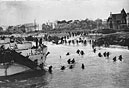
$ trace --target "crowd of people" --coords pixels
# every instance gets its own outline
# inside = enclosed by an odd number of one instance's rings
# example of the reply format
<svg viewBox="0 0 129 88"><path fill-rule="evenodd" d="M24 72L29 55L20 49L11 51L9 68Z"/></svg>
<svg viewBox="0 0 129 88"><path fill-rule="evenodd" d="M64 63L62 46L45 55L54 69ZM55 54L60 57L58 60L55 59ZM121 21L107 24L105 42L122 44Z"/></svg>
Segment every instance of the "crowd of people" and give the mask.
<svg viewBox="0 0 129 88"><path fill-rule="evenodd" d="M61 41L60 44L64 44L71 45L71 44L76 45L74 44L78 45L80 43L84 45L87 45L88 42L91 46L93 50L93 54L94 52L96 54L97 52L98 57L101 58L103 57L107 59L111 59L110 55L112 54L108 51L103 52L99 52L99 50L96 50L99 48L96 48L101 46L96 46L95 41L97 40L91 40L93 39L87 40L84 38L88 35L82 32L78 33L69 33L69 35L67 36L61 37ZM73 57L72 59L68 59L67 62L68 66L69 69L73 69L76 63L76 61ZM124 56L120 55L119 54L118 59L115 55L112 59L112 61L115 62L118 60L121 61L123 61L123 57ZM78 48L75 52L77 52L75 53L82 56L86 54L85 53L83 50L79 49ZM53 67L54 66L49 66L48 70L51 74L52 73ZM62 65L60 68L60 70L64 70L68 67L66 66ZM81 63L81 69L85 69L85 63ZM66 56L69 56L70 54L70 52L68 52L67 51Z"/></svg>

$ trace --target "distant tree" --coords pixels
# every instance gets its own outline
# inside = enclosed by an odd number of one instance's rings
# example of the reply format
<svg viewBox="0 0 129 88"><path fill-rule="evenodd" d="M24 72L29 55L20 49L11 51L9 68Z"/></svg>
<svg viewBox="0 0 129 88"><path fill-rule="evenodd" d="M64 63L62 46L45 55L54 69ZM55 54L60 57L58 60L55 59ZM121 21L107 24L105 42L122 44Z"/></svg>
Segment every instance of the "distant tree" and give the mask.
<svg viewBox="0 0 129 88"><path fill-rule="evenodd" d="M57 24L66 23L68 22L65 20L61 20L63 21L57 21Z"/></svg>
<svg viewBox="0 0 129 88"><path fill-rule="evenodd" d="M97 29L100 29L102 26L102 19L97 19L95 20L97 27Z"/></svg>
<svg viewBox="0 0 129 88"><path fill-rule="evenodd" d="M23 33L25 33L26 32L25 27L23 24L20 28Z"/></svg>
<svg viewBox="0 0 129 88"><path fill-rule="evenodd" d="M7 30L5 31L10 32L11 32L11 28L12 30L13 26L8 26Z"/></svg>
<svg viewBox="0 0 129 88"><path fill-rule="evenodd" d="M70 24L69 23L73 22L73 20L70 20L66 23Z"/></svg>
<svg viewBox="0 0 129 88"><path fill-rule="evenodd" d="M0 26L0 32L4 31L3 30L2 26L1 28Z"/></svg>

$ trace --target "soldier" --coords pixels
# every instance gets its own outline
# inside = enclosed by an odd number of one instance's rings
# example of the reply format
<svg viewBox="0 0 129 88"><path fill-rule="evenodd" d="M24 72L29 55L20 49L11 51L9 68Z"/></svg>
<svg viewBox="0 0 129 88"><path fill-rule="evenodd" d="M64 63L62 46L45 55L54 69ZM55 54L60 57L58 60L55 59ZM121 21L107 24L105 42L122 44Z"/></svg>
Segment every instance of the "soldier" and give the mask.
<svg viewBox="0 0 129 88"><path fill-rule="evenodd" d="M61 66L61 70L65 70L65 66Z"/></svg>
<svg viewBox="0 0 129 88"><path fill-rule="evenodd" d="M116 55L113 59L114 62L116 62Z"/></svg>
<svg viewBox="0 0 129 88"><path fill-rule="evenodd" d="M96 48L95 49L94 47L93 52L96 53Z"/></svg>
<svg viewBox="0 0 129 88"><path fill-rule="evenodd" d="M103 54L105 58L107 55L107 53L105 52Z"/></svg>
<svg viewBox="0 0 129 88"><path fill-rule="evenodd" d="M108 59L110 54L108 51L107 54Z"/></svg>
<svg viewBox="0 0 129 88"><path fill-rule="evenodd" d="M66 56L69 55L71 54L68 52L67 52Z"/></svg>
<svg viewBox="0 0 129 88"><path fill-rule="evenodd" d="M83 55L84 55L84 51L80 51L80 54Z"/></svg>
<svg viewBox="0 0 129 88"><path fill-rule="evenodd" d="M121 61L122 61L123 57L122 59L122 55L120 55L118 59Z"/></svg>
<svg viewBox="0 0 129 88"><path fill-rule="evenodd" d="M101 53L98 53L98 56L101 57L102 57Z"/></svg>
<svg viewBox="0 0 129 88"><path fill-rule="evenodd" d="M49 70L48 68L49 73L52 73L52 66L49 66Z"/></svg>
<svg viewBox="0 0 129 88"><path fill-rule="evenodd" d="M78 55L80 52L79 48L76 52Z"/></svg>
<svg viewBox="0 0 129 88"><path fill-rule="evenodd" d="M69 65L71 62L71 60L69 59L67 61Z"/></svg>
<svg viewBox="0 0 129 88"><path fill-rule="evenodd" d="M73 64L75 63L75 59L73 58L74 59L70 62Z"/></svg>
<svg viewBox="0 0 129 88"><path fill-rule="evenodd" d="M85 67L83 63L82 64L81 68L84 69Z"/></svg>

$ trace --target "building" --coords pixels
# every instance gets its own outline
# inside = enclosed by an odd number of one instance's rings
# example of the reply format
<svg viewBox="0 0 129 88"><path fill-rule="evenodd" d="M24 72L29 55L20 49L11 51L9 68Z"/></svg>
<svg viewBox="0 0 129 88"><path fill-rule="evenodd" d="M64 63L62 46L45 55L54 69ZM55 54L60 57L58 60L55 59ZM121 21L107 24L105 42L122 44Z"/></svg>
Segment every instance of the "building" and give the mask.
<svg viewBox="0 0 129 88"><path fill-rule="evenodd" d="M127 18L126 16L127 23L128 28L129 26L129 13L127 13Z"/></svg>
<svg viewBox="0 0 129 88"><path fill-rule="evenodd" d="M121 11L121 13L115 14L110 13L110 15L107 21L108 27L108 28L113 29L119 29L127 27L127 14L123 8Z"/></svg>
<svg viewBox="0 0 129 88"><path fill-rule="evenodd" d="M20 33L31 32L37 30L38 25L33 23L29 23L20 25L13 26L9 26L7 29L8 32L15 33Z"/></svg>
<svg viewBox="0 0 129 88"><path fill-rule="evenodd" d="M26 23L28 24L23 24L21 29L24 30L26 31L24 32L31 32L36 30L37 29L37 25L34 23Z"/></svg>
<svg viewBox="0 0 129 88"><path fill-rule="evenodd" d="M4 31L3 30L3 27L0 27L0 32Z"/></svg>

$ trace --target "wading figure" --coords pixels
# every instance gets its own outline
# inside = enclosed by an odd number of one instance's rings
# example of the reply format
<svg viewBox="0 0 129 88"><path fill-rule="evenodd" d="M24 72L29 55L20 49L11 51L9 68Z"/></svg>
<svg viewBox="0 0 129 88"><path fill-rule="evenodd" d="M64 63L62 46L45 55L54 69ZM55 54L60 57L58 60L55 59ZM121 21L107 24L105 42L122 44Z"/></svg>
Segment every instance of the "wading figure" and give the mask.
<svg viewBox="0 0 129 88"><path fill-rule="evenodd" d="M91 44L91 40L89 40L89 44Z"/></svg>
<svg viewBox="0 0 129 88"><path fill-rule="evenodd" d="M77 39L76 42L78 46L79 41Z"/></svg>
<svg viewBox="0 0 129 88"><path fill-rule="evenodd" d="M75 63L75 59L73 58L74 59L70 62L73 64Z"/></svg>
<svg viewBox="0 0 129 88"><path fill-rule="evenodd" d="M35 42L36 40L36 48L38 48L38 38L36 38Z"/></svg>
<svg viewBox="0 0 129 88"><path fill-rule="evenodd" d="M49 70L48 68L49 73L52 73L52 66L49 66Z"/></svg>
<svg viewBox="0 0 129 88"><path fill-rule="evenodd" d="M65 70L65 66L61 66L61 70Z"/></svg>
<svg viewBox="0 0 129 88"><path fill-rule="evenodd" d="M71 60L69 59L67 61L69 65L71 62Z"/></svg>
<svg viewBox="0 0 129 88"><path fill-rule="evenodd" d="M83 55L84 55L84 51L80 51L80 54Z"/></svg>
<svg viewBox="0 0 129 88"><path fill-rule="evenodd" d="M69 69L72 69L73 67L73 65L70 65Z"/></svg>
<svg viewBox="0 0 129 88"><path fill-rule="evenodd" d="M67 44L67 42L68 41L64 40L65 44Z"/></svg>
<svg viewBox="0 0 129 88"><path fill-rule="evenodd" d="M68 53L67 51L66 56L70 55L69 51Z"/></svg>
<svg viewBox="0 0 129 88"><path fill-rule="evenodd" d="M72 44L75 44L74 40L72 40Z"/></svg>
<svg viewBox="0 0 129 88"><path fill-rule="evenodd" d="M95 46L94 45L93 43L92 46L93 50Z"/></svg>
<svg viewBox="0 0 129 88"><path fill-rule="evenodd" d="M96 53L96 48L95 49L94 47L93 52Z"/></svg>
<svg viewBox="0 0 129 88"><path fill-rule="evenodd" d="M78 55L80 52L79 48L76 52Z"/></svg>
<svg viewBox="0 0 129 88"><path fill-rule="evenodd" d="M40 38L39 43L39 47L42 43L42 38Z"/></svg>
<svg viewBox="0 0 129 88"><path fill-rule="evenodd" d="M110 53L108 51L107 54L106 54L109 59L109 57Z"/></svg>
<svg viewBox="0 0 129 88"><path fill-rule="evenodd" d="M105 52L103 54L105 58L107 55L107 53Z"/></svg>
<svg viewBox="0 0 129 88"><path fill-rule="evenodd" d="M84 45L88 44L87 43L86 39L85 41L84 39Z"/></svg>
<svg viewBox="0 0 129 88"><path fill-rule="evenodd" d="M84 69L85 67L83 63L82 64L81 68Z"/></svg>
<svg viewBox="0 0 129 88"><path fill-rule="evenodd" d="M120 55L118 59L121 61L122 61L123 57L122 59L122 55Z"/></svg>
<svg viewBox="0 0 129 88"><path fill-rule="evenodd" d="M98 56L101 57L102 57L101 53L98 53Z"/></svg>
<svg viewBox="0 0 129 88"><path fill-rule="evenodd" d="M68 42L70 46L71 40L68 41Z"/></svg>
<svg viewBox="0 0 129 88"><path fill-rule="evenodd" d="M114 62L116 62L116 55L113 59Z"/></svg>

